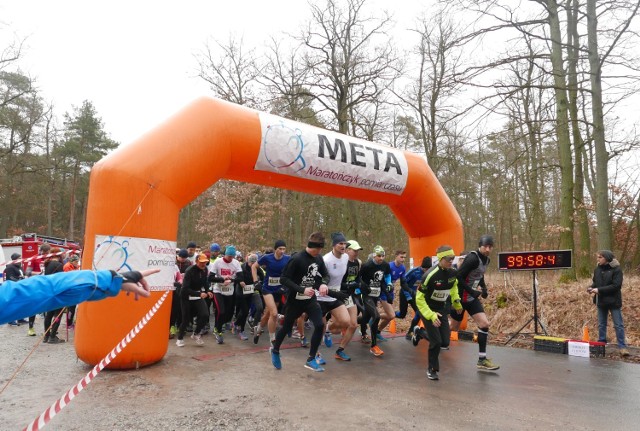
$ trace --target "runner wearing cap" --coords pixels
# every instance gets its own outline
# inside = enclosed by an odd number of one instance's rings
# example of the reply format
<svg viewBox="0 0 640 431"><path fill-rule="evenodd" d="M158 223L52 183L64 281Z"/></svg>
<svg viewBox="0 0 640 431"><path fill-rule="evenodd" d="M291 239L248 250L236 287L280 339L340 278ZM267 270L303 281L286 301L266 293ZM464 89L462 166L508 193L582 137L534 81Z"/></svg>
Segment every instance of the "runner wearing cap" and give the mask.
<svg viewBox="0 0 640 431"><path fill-rule="evenodd" d="M374 247L372 259L363 264L360 272L361 278L360 289L361 289L364 311L362 318L362 322L370 322L371 336L371 345L370 352L377 357L382 356L384 352L377 346L378 325L380 320L380 316L377 309L377 304L382 291L388 292L392 287L388 281L390 278L390 268L388 263L384 260L385 252L381 246L378 245Z"/></svg>
<svg viewBox="0 0 640 431"><path fill-rule="evenodd" d="M209 273L207 266L209 259L203 252L197 256L195 264L187 268L184 274L181 290L181 306L182 320L179 329L176 344L179 348L185 345L183 339L189 322L195 317L196 319L196 326L192 335L197 345L203 345L204 343L201 337L202 331L209 318L208 308L204 298L213 298L213 294L209 288L209 283L208 279Z"/></svg>
<svg viewBox="0 0 640 431"><path fill-rule="evenodd" d="M284 240L276 240L274 246L274 252L262 256L258 260L252 267L252 274L254 282L258 280L258 268L263 267L265 271L265 275L262 287L262 294L264 301L266 311L259 322L254 328L253 333L254 338L253 340L256 345L265 325L268 329L271 343L275 338L278 313L278 308L277 304L281 301L283 287L280 280L280 277L284 268L292 256L286 255L286 244ZM303 336L304 332L300 334Z"/></svg>
<svg viewBox="0 0 640 431"><path fill-rule="evenodd" d="M345 251L347 243L346 238L341 232L336 232L331 235L333 247L331 251L323 256L324 261L330 276L328 284L329 290L328 296L319 296L317 299L320 303L322 310L324 316L331 315L331 319L327 324L324 339L325 345L330 348L333 344L331 332L337 333L350 327L350 317L344 302L351 297L349 294L343 291L342 284L344 278L346 274L349 258ZM342 360L349 361L350 357L344 353L344 348L336 350L335 358ZM322 358L318 362L323 363Z"/></svg>
<svg viewBox="0 0 640 431"><path fill-rule="evenodd" d="M245 327L250 308L253 303L256 307L256 313L261 316L263 307L260 295L256 289L259 289L258 283L253 281L252 270L251 266L257 261L257 254L248 254L246 262L241 263L243 286L241 283L237 283L236 301L236 316L235 325L237 333L240 339L244 341L249 339L245 332Z"/></svg>
<svg viewBox="0 0 640 431"><path fill-rule="evenodd" d="M23 273L22 268L20 263L12 263L15 261L21 259L21 255L18 253L13 253L10 258L12 262L7 264L3 273L4 277L6 281L19 281L25 278ZM29 323L28 336L35 336L36 333L30 318ZM19 326L20 323L16 320L11 321L7 323L12 326Z"/></svg>
<svg viewBox="0 0 640 431"><path fill-rule="evenodd" d="M357 255L362 248L355 239L347 242L346 253L348 257L347 266L341 285L341 290L344 294L348 295L344 302L349 316L349 325L343 334L338 348L335 355L335 359L349 361L350 358L344 351L351 340L358 326L358 308L354 300L355 295L355 291L359 286L360 280L359 275L361 263Z"/></svg>
<svg viewBox="0 0 640 431"><path fill-rule="evenodd" d="M240 263L235 259L236 249L232 244L225 247L224 257L215 260L209 267L211 274L209 279L215 283L212 288L216 311L215 320L214 335L219 345L223 343L222 329L223 325L231 321L234 310L234 298L235 284L238 282L243 289L245 284Z"/></svg>
<svg viewBox="0 0 640 431"><path fill-rule="evenodd" d="M72 254L69 258L67 263L63 264L63 272L68 272L78 270L80 269L80 265L79 256L76 254ZM67 307L67 319L66 321L68 329L75 329L74 321L76 309L75 305Z"/></svg>
<svg viewBox="0 0 640 431"><path fill-rule="evenodd" d="M479 357L477 365L477 369L492 370L500 369L499 365L494 364L486 355L486 349L490 323L485 313L479 297L487 298L487 287L484 279L484 275L490 262L489 256L494 246L494 241L492 236L488 235L484 235L480 238L478 249L467 254L464 260L458 270L458 287L463 308L474 320L478 328L478 335ZM452 330L457 330L462 319L462 315L452 314Z"/></svg>
<svg viewBox="0 0 640 431"><path fill-rule="evenodd" d="M451 246L443 245L437 249L438 264L427 271L426 275L417 290L416 297L416 302L421 314L425 329L415 326L413 330L414 345L417 345L421 337L429 340L427 377L431 380L439 380L438 374L440 370L439 357L441 347L444 343L448 345L450 338L450 333L448 316L449 312L449 296L453 306L457 313L461 313L462 309L458 292L458 280L456 276L456 272L452 267L455 254Z"/></svg>

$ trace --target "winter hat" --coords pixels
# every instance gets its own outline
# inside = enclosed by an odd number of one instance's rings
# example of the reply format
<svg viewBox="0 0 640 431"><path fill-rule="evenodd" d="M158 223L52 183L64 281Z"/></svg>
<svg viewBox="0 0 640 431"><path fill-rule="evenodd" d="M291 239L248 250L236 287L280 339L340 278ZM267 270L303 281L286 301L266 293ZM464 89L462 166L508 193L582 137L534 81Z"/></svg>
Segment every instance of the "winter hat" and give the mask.
<svg viewBox="0 0 640 431"><path fill-rule="evenodd" d="M278 240L276 240L274 246L274 250L280 247L286 247L286 244L284 240L280 239Z"/></svg>
<svg viewBox="0 0 640 431"><path fill-rule="evenodd" d="M334 246L339 243L343 242L347 242L346 237L341 232L331 233L332 245Z"/></svg>
<svg viewBox="0 0 640 431"><path fill-rule="evenodd" d="M195 242L191 241L190 243L189 241L186 247L187 248L196 248L197 246L197 244Z"/></svg>
<svg viewBox="0 0 640 431"><path fill-rule="evenodd" d="M11 256L11 261L16 260L21 258L21 255L18 253L13 253Z"/></svg>
<svg viewBox="0 0 640 431"><path fill-rule="evenodd" d="M385 256L385 251L383 247L379 245L378 245L373 248L374 255L381 256Z"/></svg>
<svg viewBox="0 0 640 431"><path fill-rule="evenodd" d="M231 245L227 245L225 248L225 256L230 256L235 257L236 255L236 250L235 246Z"/></svg>
<svg viewBox="0 0 640 431"><path fill-rule="evenodd" d="M429 256L425 256L422 261L421 266L423 268L427 269L432 267L432 258Z"/></svg>
<svg viewBox="0 0 640 431"><path fill-rule="evenodd" d="M608 250L601 250L597 252L600 255L608 262L612 262L615 257L612 251Z"/></svg>
<svg viewBox="0 0 640 431"><path fill-rule="evenodd" d="M210 251L213 252L220 252L221 248L219 244L217 243L213 243L210 247Z"/></svg>
<svg viewBox="0 0 640 431"><path fill-rule="evenodd" d="M178 256L182 258L188 258L188 251L185 249L180 249L178 253Z"/></svg>

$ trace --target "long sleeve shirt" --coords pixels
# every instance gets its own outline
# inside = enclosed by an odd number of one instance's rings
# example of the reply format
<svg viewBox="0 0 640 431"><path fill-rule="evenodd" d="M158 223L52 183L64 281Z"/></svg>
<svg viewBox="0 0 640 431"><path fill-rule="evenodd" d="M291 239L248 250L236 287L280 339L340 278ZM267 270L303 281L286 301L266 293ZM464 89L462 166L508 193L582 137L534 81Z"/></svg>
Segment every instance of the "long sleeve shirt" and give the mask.
<svg viewBox="0 0 640 431"><path fill-rule="evenodd" d="M5 323L47 311L77 304L84 301L94 301L117 295L120 291L123 279L119 277L114 277L112 272L107 270L94 271L88 270L80 270L69 272L62 272L46 276L31 277L17 282L7 281L0 286L0 325Z"/></svg>
<svg viewBox="0 0 640 431"><path fill-rule="evenodd" d="M462 308L458 291L458 281L455 270L442 268L438 265L428 270L416 293L416 304L420 312L425 319L433 321L438 319L437 313L442 314L447 311L447 298L451 297L453 307L458 311Z"/></svg>

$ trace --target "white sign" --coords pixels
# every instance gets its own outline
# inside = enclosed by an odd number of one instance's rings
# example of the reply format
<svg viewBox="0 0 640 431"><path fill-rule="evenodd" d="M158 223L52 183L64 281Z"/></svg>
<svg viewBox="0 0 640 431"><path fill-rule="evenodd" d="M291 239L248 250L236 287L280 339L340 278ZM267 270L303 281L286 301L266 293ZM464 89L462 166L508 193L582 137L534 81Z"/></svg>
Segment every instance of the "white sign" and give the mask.
<svg viewBox="0 0 640 431"><path fill-rule="evenodd" d="M400 195L404 190L408 176L408 166L404 153L400 150L318 128L260 112L262 136L260 152L254 169L298 177L311 180Z"/></svg>
<svg viewBox="0 0 640 431"><path fill-rule="evenodd" d="M590 350L589 343L573 341L568 341L568 355L581 357L585 357L590 358Z"/></svg>
<svg viewBox="0 0 640 431"><path fill-rule="evenodd" d="M92 265L93 269L106 269L118 272L159 268L161 272L145 277L152 291L162 291L174 289L173 282L175 273L176 257L176 242L163 240L131 237L96 235L95 247Z"/></svg>

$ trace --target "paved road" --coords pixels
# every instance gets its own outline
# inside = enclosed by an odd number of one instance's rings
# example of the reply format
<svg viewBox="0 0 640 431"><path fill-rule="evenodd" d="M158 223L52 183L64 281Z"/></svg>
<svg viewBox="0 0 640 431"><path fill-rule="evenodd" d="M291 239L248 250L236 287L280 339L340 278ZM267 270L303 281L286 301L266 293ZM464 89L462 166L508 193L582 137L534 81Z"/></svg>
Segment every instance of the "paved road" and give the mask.
<svg viewBox="0 0 640 431"><path fill-rule="evenodd" d="M211 337L207 337L205 347L196 347L190 338L183 349L170 344L167 356L158 364L135 371L105 371L59 415L53 419L48 429L225 429L296 429L315 430L368 428L377 430L436 429L510 430L515 429L574 430L636 430L640 423L640 366L606 359L588 359L507 347L489 346L490 358L503 366L497 373L476 370L477 344L452 341L452 350L442 352L440 381L429 381L426 377L426 342L415 348L401 336L381 344L386 355L375 359L358 340L347 349L353 362L339 362L332 358L333 349L321 348L328 361L325 373L314 373L304 368L305 350L295 346L282 351L283 369L278 371L271 366L264 338L258 346L228 336L223 346L216 345ZM76 361L72 345L60 346L40 346L28 361L26 366L0 398L0 429L16 429L26 425L88 372L90 367ZM0 387L26 355L34 340L5 327L0 327L0 336L11 341L0 348ZM209 416L208 422L192 422L194 415Z"/></svg>

